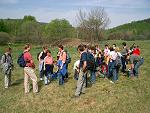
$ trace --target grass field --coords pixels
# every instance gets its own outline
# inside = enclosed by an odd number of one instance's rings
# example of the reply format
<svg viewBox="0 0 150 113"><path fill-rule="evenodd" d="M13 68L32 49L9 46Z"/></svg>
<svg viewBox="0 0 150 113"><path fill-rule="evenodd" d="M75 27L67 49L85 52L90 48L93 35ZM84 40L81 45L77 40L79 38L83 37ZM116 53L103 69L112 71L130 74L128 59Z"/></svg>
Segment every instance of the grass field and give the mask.
<svg viewBox="0 0 150 113"><path fill-rule="evenodd" d="M57 81L52 81L52 83L45 87L42 82L38 81L39 85L40 92L37 94L33 94L32 88L30 94L24 94L23 79L23 69L19 67L16 63L16 59L19 54L22 50L23 46L17 45L12 45L15 68L12 75L12 86L8 89L4 89L4 77L0 72L0 113L149 113L150 111L150 54L149 50L150 46L150 41L135 41L140 46L141 50L141 54L145 60L144 65L141 66L140 71L140 78L131 80L130 78L119 74L119 80L116 84L112 84L107 80L102 79L104 78L97 78L96 84L86 89L86 94L82 95L78 98L71 98L74 94L75 90L76 82L73 78L73 64L75 60L77 60L79 55L75 48L69 47L67 48L72 56L72 62L69 67L70 74L68 83L67 81L64 86L59 86ZM41 50L41 46L33 46L31 52L34 56L34 60L36 64L36 73L39 79L38 68L38 63L36 59L36 54ZM121 47L122 41L110 41L107 43L111 44L115 43ZM50 49L55 57L57 49L50 48ZM5 46L1 46L0 53L4 51ZM103 47L106 42L100 42L100 46ZM134 42L130 41L126 43L131 46Z"/></svg>

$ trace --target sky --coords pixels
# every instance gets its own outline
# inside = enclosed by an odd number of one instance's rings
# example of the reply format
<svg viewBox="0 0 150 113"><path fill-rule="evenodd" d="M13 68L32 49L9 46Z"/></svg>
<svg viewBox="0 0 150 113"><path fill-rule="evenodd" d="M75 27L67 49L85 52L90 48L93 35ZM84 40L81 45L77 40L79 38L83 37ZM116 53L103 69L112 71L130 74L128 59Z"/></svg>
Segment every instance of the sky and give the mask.
<svg viewBox="0 0 150 113"><path fill-rule="evenodd" d="M66 19L74 26L78 25L77 24L76 20L76 16L80 9L83 10L88 10L95 7L103 7L108 16L110 20L110 25L109 23L108 28L116 27L116 26L120 25L134 21L143 19L150 18L150 0L0 0L0 18L6 19L9 18L18 19L22 18L26 15L31 15L36 17L37 21L50 23L49 22L52 20L57 18L62 19L62 18Z"/></svg>

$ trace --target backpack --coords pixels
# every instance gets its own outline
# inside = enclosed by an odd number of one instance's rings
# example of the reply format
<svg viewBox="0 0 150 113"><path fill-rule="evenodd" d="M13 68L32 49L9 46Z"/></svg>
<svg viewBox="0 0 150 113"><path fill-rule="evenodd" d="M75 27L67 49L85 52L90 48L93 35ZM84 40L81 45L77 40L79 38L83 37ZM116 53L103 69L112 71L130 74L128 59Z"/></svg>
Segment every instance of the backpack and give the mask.
<svg viewBox="0 0 150 113"><path fill-rule="evenodd" d="M93 55L89 52L87 52L87 70L94 70L95 68L95 59Z"/></svg>
<svg viewBox="0 0 150 113"><path fill-rule="evenodd" d="M39 56L41 52L38 52L37 55L37 60L39 60Z"/></svg>
<svg viewBox="0 0 150 113"><path fill-rule="evenodd" d="M67 57L66 62L67 64L71 63L71 57L68 51L67 53Z"/></svg>
<svg viewBox="0 0 150 113"><path fill-rule="evenodd" d="M25 67L26 66L26 62L24 58L24 53L20 54L18 58L17 63L20 67Z"/></svg>
<svg viewBox="0 0 150 113"><path fill-rule="evenodd" d="M115 62L115 65L113 66L120 68L122 64L121 58L122 57L118 55L118 52L117 55Z"/></svg>

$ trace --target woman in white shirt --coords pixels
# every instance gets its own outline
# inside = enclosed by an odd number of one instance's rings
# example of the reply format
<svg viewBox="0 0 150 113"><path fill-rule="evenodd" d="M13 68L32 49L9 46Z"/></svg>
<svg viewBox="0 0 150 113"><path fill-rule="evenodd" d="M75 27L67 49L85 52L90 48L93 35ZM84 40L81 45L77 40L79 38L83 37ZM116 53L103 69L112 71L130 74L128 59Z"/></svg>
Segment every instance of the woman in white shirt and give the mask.
<svg viewBox="0 0 150 113"><path fill-rule="evenodd" d="M118 81L118 73L119 69L115 66L115 61L118 55L117 50L116 52L116 48L114 51L113 47L110 47L109 59L108 70L108 78L112 78L111 84L112 83L114 83L117 79Z"/></svg>

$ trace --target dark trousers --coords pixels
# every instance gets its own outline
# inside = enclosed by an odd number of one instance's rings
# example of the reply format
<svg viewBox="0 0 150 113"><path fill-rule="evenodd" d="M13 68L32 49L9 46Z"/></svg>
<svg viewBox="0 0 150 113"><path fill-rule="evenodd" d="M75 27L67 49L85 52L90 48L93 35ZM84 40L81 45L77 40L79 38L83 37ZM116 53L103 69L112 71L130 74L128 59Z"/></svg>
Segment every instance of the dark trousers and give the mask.
<svg viewBox="0 0 150 113"><path fill-rule="evenodd" d="M134 68L130 71L132 71L131 74L137 77L138 77L139 73L139 67L144 63L144 59L142 57L140 61L139 59L139 61L134 63Z"/></svg>
<svg viewBox="0 0 150 113"><path fill-rule="evenodd" d="M121 58L122 64L122 68L121 70L124 74L126 71L126 58L127 57L123 56Z"/></svg>

